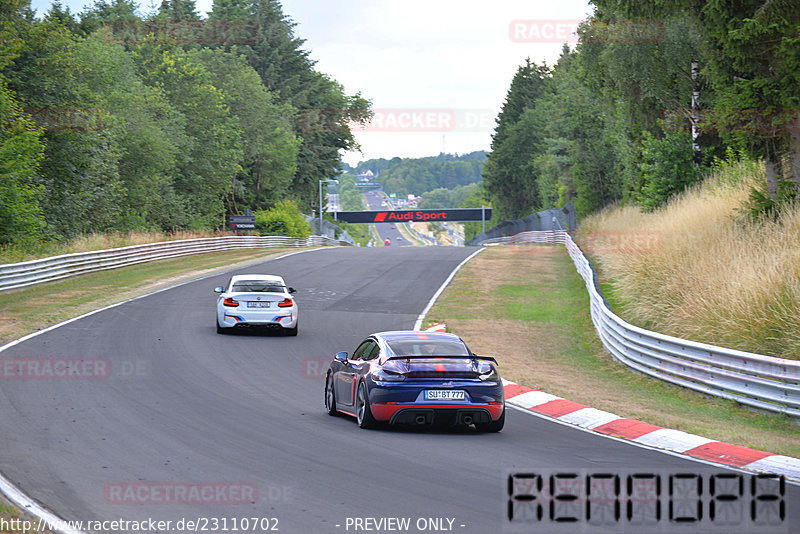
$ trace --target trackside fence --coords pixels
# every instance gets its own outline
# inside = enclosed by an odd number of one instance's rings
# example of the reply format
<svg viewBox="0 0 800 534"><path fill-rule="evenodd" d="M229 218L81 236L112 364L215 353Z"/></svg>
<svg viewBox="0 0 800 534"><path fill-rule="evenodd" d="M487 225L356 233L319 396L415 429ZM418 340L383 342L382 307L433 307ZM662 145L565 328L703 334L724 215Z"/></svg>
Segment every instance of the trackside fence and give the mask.
<svg viewBox="0 0 800 534"><path fill-rule="evenodd" d="M286 247L349 246L349 243L320 236L301 238L273 236L227 236L219 237L190 239L129 246L97 251L66 254L42 259L10 264L0 264L0 292L71 277L86 273L117 268L157 260L202 253L251 248Z"/></svg>
<svg viewBox="0 0 800 534"><path fill-rule="evenodd" d="M545 243L564 244L578 271L584 280L589 294L592 321L604 346L616 360L638 372L707 394L732 400L748 406L769 411L783 413L800 420L800 361L777 358L685 340L650 331L631 325L614 314L600 292L595 271L589 261L568 233L563 231L541 232L533 231L485 241L481 245L524 244Z"/></svg>

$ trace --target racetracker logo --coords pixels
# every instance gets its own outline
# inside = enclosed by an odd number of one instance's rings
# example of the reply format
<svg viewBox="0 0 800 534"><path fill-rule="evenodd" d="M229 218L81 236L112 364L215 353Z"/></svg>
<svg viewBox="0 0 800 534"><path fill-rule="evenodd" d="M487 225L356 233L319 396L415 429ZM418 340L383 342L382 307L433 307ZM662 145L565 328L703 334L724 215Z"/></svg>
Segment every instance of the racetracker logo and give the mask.
<svg viewBox="0 0 800 534"><path fill-rule="evenodd" d="M105 484L103 492L106 503L113 505L127 505L131 506L144 505L243 505L257 503L259 496L258 486L254 483L242 482L117 482Z"/></svg>
<svg viewBox="0 0 800 534"><path fill-rule="evenodd" d="M304 132L341 132L347 129L361 133L437 133L460 132L487 132L493 130L496 112L489 109L404 108L375 108L371 119L363 123L349 120L347 111L339 109L310 109L301 111L299 118L299 129Z"/></svg>
<svg viewBox="0 0 800 534"><path fill-rule="evenodd" d="M216 45L255 44L259 30L258 25L254 22L245 20L229 21L167 21L152 20L148 21L118 21L106 24L102 29L102 35L107 42L118 44L137 44L147 41L152 43Z"/></svg>
<svg viewBox="0 0 800 534"><path fill-rule="evenodd" d="M303 378L310 379L319 379L325 377L331 361L331 358L319 357L311 357L301 360L301 370Z"/></svg>
<svg viewBox="0 0 800 534"><path fill-rule="evenodd" d="M509 25L509 37L512 42L519 43L568 43L575 44L579 42L632 43L657 42L663 40L664 30L663 23L656 20L620 20L609 22L594 21L589 25L584 26L581 34L578 28L587 21L577 20L532 19L530 20L512 20Z"/></svg>
<svg viewBox="0 0 800 534"><path fill-rule="evenodd" d="M59 357L2 357L0 361L0 379L9 380L99 380L111 378L112 368L111 360L107 358L97 358L77 357L73 358Z"/></svg>
<svg viewBox="0 0 800 534"><path fill-rule="evenodd" d="M602 255L615 254L650 254L663 250L663 236L660 232L646 231L599 231L597 232L590 232L580 237L579 241L581 246L589 253Z"/></svg>
<svg viewBox="0 0 800 534"><path fill-rule="evenodd" d="M51 132L89 132L103 130L105 127L103 119L105 113L99 109L90 108L80 109L76 108L72 109L46 108L26 108L24 111L30 115L32 121L36 126Z"/></svg>
<svg viewBox="0 0 800 534"><path fill-rule="evenodd" d="M695 113L694 122L702 133L744 133L769 136L777 136L787 134L795 135L800 134L800 109L775 110L761 109L701 110ZM683 109L667 110L662 113L662 118L665 130L671 132L688 132L692 119L690 112Z"/></svg>

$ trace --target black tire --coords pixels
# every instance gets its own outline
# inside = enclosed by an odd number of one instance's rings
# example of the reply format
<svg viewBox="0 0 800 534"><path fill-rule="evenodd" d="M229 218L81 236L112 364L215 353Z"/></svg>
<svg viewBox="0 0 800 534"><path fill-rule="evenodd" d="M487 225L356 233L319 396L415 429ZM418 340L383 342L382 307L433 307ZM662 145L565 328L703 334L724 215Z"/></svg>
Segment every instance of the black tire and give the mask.
<svg viewBox="0 0 800 534"><path fill-rule="evenodd" d="M285 328L284 330L284 334L288 336L297 336L299 323L296 323L294 328Z"/></svg>
<svg viewBox="0 0 800 534"><path fill-rule="evenodd" d="M504 426L505 414L506 411L504 406L504 409L500 417L496 420L489 423L476 423L475 426L478 432L498 432L502 430Z"/></svg>
<svg viewBox="0 0 800 534"><path fill-rule="evenodd" d="M377 420L374 418L370 408L369 400L367 390L365 384L362 382L359 387L356 402L356 409L357 421L360 428L367 429L371 429L377 427Z"/></svg>
<svg viewBox="0 0 800 534"><path fill-rule="evenodd" d="M331 380L331 376L329 373L326 378L325 389L325 402L326 410L329 415L334 416L338 415L338 412L336 408L335 391Z"/></svg>
<svg viewBox="0 0 800 534"><path fill-rule="evenodd" d="M218 334L222 334L226 333L226 329L222 328L219 324L218 319L215 319L216 331Z"/></svg>

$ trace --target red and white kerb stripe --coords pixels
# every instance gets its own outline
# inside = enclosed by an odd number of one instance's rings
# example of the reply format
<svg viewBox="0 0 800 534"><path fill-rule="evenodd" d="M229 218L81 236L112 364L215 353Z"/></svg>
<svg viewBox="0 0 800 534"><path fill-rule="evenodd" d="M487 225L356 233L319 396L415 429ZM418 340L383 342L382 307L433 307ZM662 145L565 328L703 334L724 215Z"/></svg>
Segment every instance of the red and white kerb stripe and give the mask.
<svg viewBox="0 0 800 534"><path fill-rule="evenodd" d="M728 465L759 472L783 475L788 479L800 481L800 459L716 441L696 435L652 425L644 422L620 417L614 414L586 406L540 391L535 390L504 380L505 400L507 404L517 407L595 432L628 440L648 446L684 454L712 462Z"/></svg>

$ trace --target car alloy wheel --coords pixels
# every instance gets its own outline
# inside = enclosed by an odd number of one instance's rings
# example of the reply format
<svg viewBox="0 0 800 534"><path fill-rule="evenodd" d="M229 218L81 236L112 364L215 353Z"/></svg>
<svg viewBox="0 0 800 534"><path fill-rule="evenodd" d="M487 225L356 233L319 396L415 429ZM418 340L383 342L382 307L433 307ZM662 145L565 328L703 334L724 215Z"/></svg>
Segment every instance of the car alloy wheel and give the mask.
<svg viewBox="0 0 800 534"><path fill-rule="evenodd" d="M377 422L372 415L369 403L366 387L362 381L358 391L356 403L356 409L357 419L359 427L367 429L373 428L376 426Z"/></svg>
<svg viewBox="0 0 800 534"><path fill-rule="evenodd" d="M330 375L326 378L325 395L325 404L327 411L328 415L334 416L338 414L336 407L335 393Z"/></svg>

